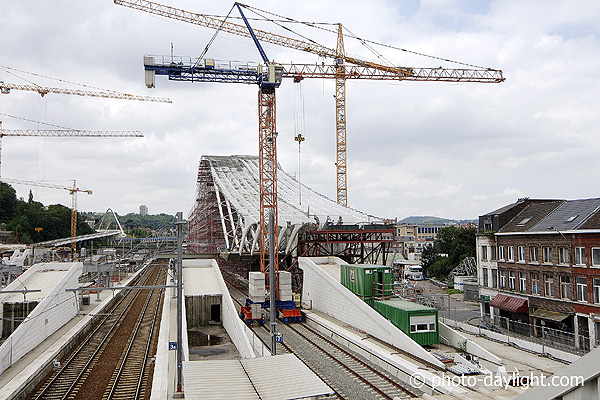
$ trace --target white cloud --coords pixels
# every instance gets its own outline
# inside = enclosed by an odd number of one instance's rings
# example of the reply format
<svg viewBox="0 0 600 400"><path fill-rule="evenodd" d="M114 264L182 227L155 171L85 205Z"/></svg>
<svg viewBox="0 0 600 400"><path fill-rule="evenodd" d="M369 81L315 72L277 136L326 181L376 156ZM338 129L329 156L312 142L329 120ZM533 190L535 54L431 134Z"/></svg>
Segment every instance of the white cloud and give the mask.
<svg viewBox="0 0 600 400"><path fill-rule="evenodd" d="M250 2L257 7L307 22L341 22L359 36L416 52L503 70L507 81L500 84L453 84L434 82L348 82L348 204L374 215L402 218L414 214L462 218L475 217L522 197L582 198L599 196L591 182L598 182L600 171L595 164L598 152L600 45L600 4L591 0L576 3L533 1L497 1L477 2L456 0L345 2L343 7L333 0L294 2ZM169 54L172 42L175 54L197 57L213 34L211 30L138 12L104 0L49 2L39 0L1 3L2 24L0 49L6 66L122 92L173 98L173 104L143 103L48 94L44 99L33 93L17 91L0 98L0 112L68 127L92 130L142 130L145 139L58 139L4 138L1 176L25 179L45 179L67 183L71 178L94 190L94 195L81 197L79 209L102 211L110 207L121 213L133 212L146 203L151 213L189 211L193 201L197 166L201 155L257 154L257 88L252 86L170 82L157 76L156 90L145 89L142 62L143 54ZM285 81L277 95L279 161L290 174L297 173L298 157L294 126L302 126L307 139L302 146L302 182L335 199L334 82L305 79L299 101L297 86ZM259 61L258 53L249 40L219 33L208 56L223 59ZM401 65L460 68L468 66L380 47L380 52ZM169 0L170 5L191 11L223 15L231 7L218 2ZM317 57L265 44L268 56L279 61L316 62ZM0 115L4 129L43 129L47 127ZM69 203L64 193L38 189L33 193L40 201ZM299 25L293 27L335 48L335 33L308 30ZM372 52L346 38L347 51L365 58L375 58ZM17 72L31 82L51 86L66 86L60 82ZM0 70L0 79L14 83L26 82ZM256 27L290 35L277 27L253 21ZM305 111L302 118L295 117L301 102ZM26 197L28 188L17 187L19 195Z"/></svg>

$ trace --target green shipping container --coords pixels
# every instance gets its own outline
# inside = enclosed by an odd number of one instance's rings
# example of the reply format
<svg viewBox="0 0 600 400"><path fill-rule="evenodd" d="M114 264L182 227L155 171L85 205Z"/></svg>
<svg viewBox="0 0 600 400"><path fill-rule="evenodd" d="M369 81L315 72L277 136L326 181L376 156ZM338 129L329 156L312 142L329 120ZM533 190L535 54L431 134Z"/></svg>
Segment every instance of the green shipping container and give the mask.
<svg viewBox="0 0 600 400"><path fill-rule="evenodd" d="M361 297L372 297L379 298L392 296L393 292L393 271L391 267L378 265L360 264L353 264L351 265L341 265L341 283L355 294Z"/></svg>
<svg viewBox="0 0 600 400"><path fill-rule="evenodd" d="M439 337L438 314L437 309L429 307L417 303L395 298L393 299L378 301L374 301L374 309L417 342L422 345L430 345L439 344Z"/></svg>

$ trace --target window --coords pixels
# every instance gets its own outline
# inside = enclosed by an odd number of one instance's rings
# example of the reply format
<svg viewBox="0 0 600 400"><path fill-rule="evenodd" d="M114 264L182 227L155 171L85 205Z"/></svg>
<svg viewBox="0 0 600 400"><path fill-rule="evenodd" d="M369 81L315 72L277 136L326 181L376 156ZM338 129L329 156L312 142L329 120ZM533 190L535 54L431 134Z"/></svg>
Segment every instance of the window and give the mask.
<svg viewBox="0 0 600 400"><path fill-rule="evenodd" d="M492 230L492 226L493 227L491 218L488 218L483 221L484 230Z"/></svg>
<svg viewBox="0 0 600 400"><path fill-rule="evenodd" d="M577 300L580 301L586 301L587 303L587 282L586 277L577 277L576 279L577 291Z"/></svg>
<svg viewBox="0 0 600 400"><path fill-rule="evenodd" d="M593 281L593 289L594 303L598 304L599 302L600 304L600 279L596 278L594 278Z"/></svg>
<svg viewBox="0 0 600 400"><path fill-rule="evenodd" d="M492 269L492 286L493 288L497 288L498 286L498 273L497 269Z"/></svg>
<svg viewBox="0 0 600 400"><path fill-rule="evenodd" d="M569 253L567 248L564 248L562 247L558 249L559 255L559 263L562 264L569 264Z"/></svg>
<svg viewBox="0 0 600 400"><path fill-rule="evenodd" d="M551 263L552 261L552 251L551 247L543 247L543 262L546 263Z"/></svg>
<svg viewBox="0 0 600 400"><path fill-rule="evenodd" d="M523 226L533 218L531 217L527 217L525 218L518 223L517 226Z"/></svg>
<svg viewBox="0 0 600 400"><path fill-rule="evenodd" d="M549 297L553 297L553 275L551 275L545 274L544 277L545 277L544 281L545 285L545 296Z"/></svg>
<svg viewBox="0 0 600 400"><path fill-rule="evenodd" d="M488 269L486 268L482 268L482 286L484 287L488 287Z"/></svg>
<svg viewBox="0 0 600 400"><path fill-rule="evenodd" d="M565 222L569 223L574 221L579 215L576 215L569 217Z"/></svg>
<svg viewBox="0 0 600 400"><path fill-rule="evenodd" d="M586 265L585 248L583 247L575 247L575 264L578 265Z"/></svg>
<svg viewBox="0 0 600 400"><path fill-rule="evenodd" d="M428 315L426 316L416 316L410 317L410 333L436 332L436 328L435 315Z"/></svg>
<svg viewBox="0 0 600 400"><path fill-rule="evenodd" d="M508 261L514 261L513 248L512 246L507 246L507 257Z"/></svg>
<svg viewBox="0 0 600 400"><path fill-rule="evenodd" d="M561 275L563 276L560 276L560 294L562 299L570 299L571 295L571 285L570 276L565 275Z"/></svg>
<svg viewBox="0 0 600 400"><path fill-rule="evenodd" d="M518 249L518 261L520 262L524 262L525 260L525 251L523 246L519 246Z"/></svg>
<svg viewBox="0 0 600 400"><path fill-rule="evenodd" d="M515 276L515 272L513 271L509 271L509 289L514 290L515 290L515 283L516 279Z"/></svg>
<svg viewBox="0 0 600 400"><path fill-rule="evenodd" d="M592 248L592 265L595 266L600 266L600 248Z"/></svg>
<svg viewBox="0 0 600 400"><path fill-rule="evenodd" d="M526 273L523 272L519 272L519 291L524 292L526 292Z"/></svg>
<svg viewBox="0 0 600 400"><path fill-rule="evenodd" d="M491 252L491 256L490 259L492 260L496 260L496 248L495 246L491 246L490 248Z"/></svg>
<svg viewBox="0 0 600 400"><path fill-rule="evenodd" d="M500 281L500 288L506 288L506 278L505 271L499 271Z"/></svg>
<svg viewBox="0 0 600 400"><path fill-rule="evenodd" d="M538 248L535 246L531 246L530 248L529 246L530 257L530 261L533 262L537 262L538 260Z"/></svg>
<svg viewBox="0 0 600 400"><path fill-rule="evenodd" d="M532 286L532 294L536 295L540 295L540 285L539 274L537 273L533 273L531 274Z"/></svg>
<svg viewBox="0 0 600 400"><path fill-rule="evenodd" d="M499 246L498 249L498 259L500 260L504 260L504 246Z"/></svg>
<svg viewBox="0 0 600 400"><path fill-rule="evenodd" d="M488 247L486 246L481 246L481 259L483 260L487 260L488 258L487 251Z"/></svg>

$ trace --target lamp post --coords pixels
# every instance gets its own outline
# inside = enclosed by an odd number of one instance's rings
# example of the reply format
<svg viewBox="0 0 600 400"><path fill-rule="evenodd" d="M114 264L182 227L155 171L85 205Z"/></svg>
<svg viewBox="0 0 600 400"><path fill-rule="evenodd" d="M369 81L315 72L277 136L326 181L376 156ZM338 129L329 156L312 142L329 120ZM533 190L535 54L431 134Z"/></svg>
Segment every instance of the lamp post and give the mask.
<svg viewBox="0 0 600 400"><path fill-rule="evenodd" d="M182 251L183 229L184 222L182 220L183 212L179 212L176 214L177 220L176 224L177 228L177 392L182 392L182 360L183 356L182 345L182 273Z"/></svg>

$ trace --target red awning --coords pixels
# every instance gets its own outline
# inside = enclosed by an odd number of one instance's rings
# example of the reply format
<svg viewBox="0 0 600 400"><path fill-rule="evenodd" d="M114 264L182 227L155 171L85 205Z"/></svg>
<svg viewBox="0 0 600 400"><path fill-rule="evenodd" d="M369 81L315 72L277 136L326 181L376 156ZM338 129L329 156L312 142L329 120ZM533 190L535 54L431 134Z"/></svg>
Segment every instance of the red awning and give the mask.
<svg viewBox="0 0 600 400"><path fill-rule="evenodd" d="M527 313L529 309L528 308L528 303L527 299L520 298L506 295L502 294L498 294L491 300L489 304L491 307L498 308L508 311L516 313Z"/></svg>

